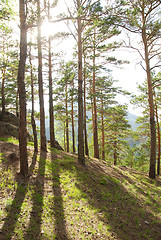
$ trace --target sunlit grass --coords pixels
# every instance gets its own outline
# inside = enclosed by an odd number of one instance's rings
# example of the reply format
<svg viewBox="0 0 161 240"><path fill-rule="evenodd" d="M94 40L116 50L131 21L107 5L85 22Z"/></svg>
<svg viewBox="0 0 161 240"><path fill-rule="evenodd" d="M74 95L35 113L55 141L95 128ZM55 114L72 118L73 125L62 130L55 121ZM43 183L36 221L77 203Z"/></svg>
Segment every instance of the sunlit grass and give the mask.
<svg viewBox="0 0 161 240"><path fill-rule="evenodd" d="M130 233L136 234L135 239L142 240L146 238L149 240L151 233L154 238L154 233L148 230L157 224L159 224L161 208L160 202L161 186L156 186L156 181L152 181L145 176L138 173L132 174L117 167L113 169L113 174L103 172L90 169L90 162L87 162L87 166L83 167L78 164L76 157L67 154L57 150L50 148L46 160L38 155L36 164L32 176L26 181L19 182L15 181L12 169L9 167L0 172L0 189L2 189L3 200L0 206L0 215L4 219L9 215L11 219L16 219L12 234L8 228L8 234L15 239L39 239L43 240L48 239L63 239L62 234L66 234L69 239L123 239L122 236L127 239L132 239ZM33 153L30 152L30 158Z"/></svg>

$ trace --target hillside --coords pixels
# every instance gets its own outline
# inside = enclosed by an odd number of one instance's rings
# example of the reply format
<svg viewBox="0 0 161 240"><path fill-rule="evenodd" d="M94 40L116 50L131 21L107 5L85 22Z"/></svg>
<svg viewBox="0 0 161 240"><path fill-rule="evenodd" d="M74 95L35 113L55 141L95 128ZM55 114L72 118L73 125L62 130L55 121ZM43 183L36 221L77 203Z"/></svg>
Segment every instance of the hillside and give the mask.
<svg viewBox="0 0 161 240"><path fill-rule="evenodd" d="M95 159L86 159L86 167L80 166L77 161L77 156L50 148L47 153L42 151L37 155L33 154L33 150L30 146L29 151L30 176L27 180L16 174L19 169L19 164L18 159L7 158L7 151L9 151L9 145L12 152L17 151L17 144L0 141L0 148L1 152L0 171L0 216L1 220L0 225L1 230L0 235L0 240L10 239L15 240L25 239L26 240L35 240L39 239L44 240L51 239L64 240L99 239L134 240L157 240L161 239L161 177L151 181L145 173L136 171L130 168L109 166L103 162Z"/></svg>
<svg viewBox="0 0 161 240"><path fill-rule="evenodd" d="M4 116L0 110L0 137L11 137L11 136L17 139L19 138L19 119L13 114L9 112L6 112ZM28 133L27 134L28 141L33 141L33 140L32 136Z"/></svg>

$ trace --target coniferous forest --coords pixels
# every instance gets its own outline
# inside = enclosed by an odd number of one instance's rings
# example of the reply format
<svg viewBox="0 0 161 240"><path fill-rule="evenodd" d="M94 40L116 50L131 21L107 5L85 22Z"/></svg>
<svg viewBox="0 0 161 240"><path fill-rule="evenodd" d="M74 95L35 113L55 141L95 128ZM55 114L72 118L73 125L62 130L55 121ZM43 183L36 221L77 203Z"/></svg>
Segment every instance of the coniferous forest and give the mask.
<svg viewBox="0 0 161 240"><path fill-rule="evenodd" d="M10 239L15 240L46 239L69 240L79 239L156 240L161 239L161 210L160 147L161 63L161 0L155 0L45 0L1 0L0 5L0 85L1 89L0 108L0 240ZM136 68L145 73L145 78L136 79L137 91L129 91L122 86L119 78L115 79L115 72L119 71L125 78L125 84L131 85L135 75L127 81L124 70L128 68L134 55ZM136 116L129 113L132 107L140 113Z"/></svg>

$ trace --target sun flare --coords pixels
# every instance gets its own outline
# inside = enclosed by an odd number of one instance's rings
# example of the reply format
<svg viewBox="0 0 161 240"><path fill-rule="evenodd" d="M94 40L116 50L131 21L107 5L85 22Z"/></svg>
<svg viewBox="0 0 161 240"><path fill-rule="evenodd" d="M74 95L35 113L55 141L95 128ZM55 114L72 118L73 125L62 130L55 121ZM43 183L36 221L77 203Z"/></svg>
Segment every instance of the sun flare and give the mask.
<svg viewBox="0 0 161 240"><path fill-rule="evenodd" d="M53 24L48 22L49 21L44 21L41 27L42 36L48 37L49 36L55 33L53 33L54 27L53 29Z"/></svg>

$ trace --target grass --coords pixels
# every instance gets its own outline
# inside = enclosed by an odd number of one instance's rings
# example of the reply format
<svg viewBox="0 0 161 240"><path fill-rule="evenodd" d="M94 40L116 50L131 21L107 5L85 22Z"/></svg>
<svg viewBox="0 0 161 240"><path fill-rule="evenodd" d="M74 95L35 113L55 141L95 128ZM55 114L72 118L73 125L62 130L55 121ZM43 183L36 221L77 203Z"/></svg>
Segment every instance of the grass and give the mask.
<svg viewBox="0 0 161 240"><path fill-rule="evenodd" d="M155 180L151 180L143 173L129 169L124 170L120 167L107 166L96 160L88 160L85 167L79 165L75 156L51 148L48 153L40 152L40 154L32 156L32 152L29 153L30 158L31 174L30 178L26 179L16 175L11 166L6 166L0 173L1 182L0 183L0 212L1 220L0 225L2 229L0 233L0 239L25 240L38 240L55 239L59 240L102 239L133 240L131 239L144 240L157 240L161 239L161 179Z"/></svg>

